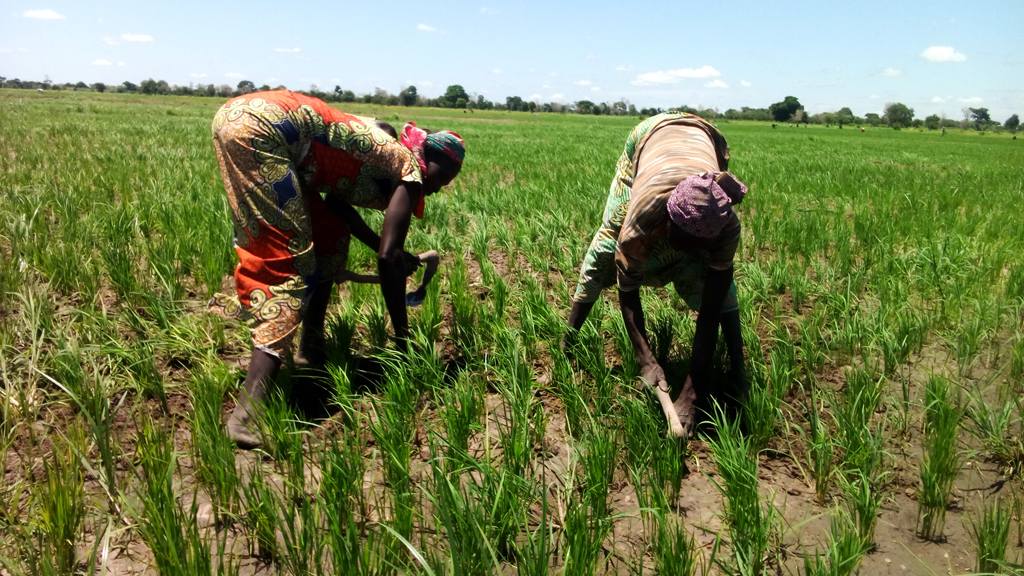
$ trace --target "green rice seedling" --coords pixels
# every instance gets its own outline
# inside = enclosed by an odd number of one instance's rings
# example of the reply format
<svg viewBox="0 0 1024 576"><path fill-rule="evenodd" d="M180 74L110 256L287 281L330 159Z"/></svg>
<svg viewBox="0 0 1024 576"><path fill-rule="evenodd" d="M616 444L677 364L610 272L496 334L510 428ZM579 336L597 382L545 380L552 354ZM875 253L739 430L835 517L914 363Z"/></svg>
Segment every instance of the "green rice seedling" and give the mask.
<svg viewBox="0 0 1024 576"><path fill-rule="evenodd" d="M562 534L565 560L563 571L565 575L580 576L598 573L598 562L601 558L602 544L610 531L612 524L607 517L599 517L593 509L582 502L571 499L565 514L564 525Z"/></svg>
<svg viewBox="0 0 1024 576"><path fill-rule="evenodd" d="M828 548L824 554L818 553L804 558L804 564L803 575L808 576L847 576L855 574L867 550L857 527L848 513L841 507L834 511L830 525Z"/></svg>
<svg viewBox="0 0 1024 576"><path fill-rule="evenodd" d="M1018 393L1022 388L1020 382L1024 381L1024 336L1018 335L1014 343L1012 352L1011 363L1010 376L1018 382L1017 389Z"/></svg>
<svg viewBox="0 0 1024 576"><path fill-rule="evenodd" d="M1006 552L1009 536L1011 515L1003 500L998 498L983 502L977 517L970 519L968 529L974 541L976 549L976 572L986 574L997 574L1006 569Z"/></svg>
<svg viewBox="0 0 1024 576"><path fill-rule="evenodd" d="M457 347L463 354L470 355L476 352L481 345L477 331L479 316L477 300L470 290L468 275L464 259L457 257L446 275L447 285L447 292L450 302L452 313L452 337Z"/></svg>
<svg viewBox="0 0 1024 576"><path fill-rule="evenodd" d="M583 502L593 510L593 518L607 518L610 513L608 502L609 488L612 482L617 458L618 447L614 433L609 428L598 425L595 421L583 445L579 460L583 475Z"/></svg>
<svg viewBox="0 0 1024 576"><path fill-rule="evenodd" d="M44 480L35 488L33 514L39 535L40 574L73 574L76 567L76 545L81 535L86 511L83 470L76 453L81 453L84 442L84 433L74 425L60 441L56 442L52 453L44 462Z"/></svg>
<svg viewBox="0 0 1024 576"><path fill-rule="evenodd" d="M387 328L387 316L386 309L382 300L378 298L372 298L370 301L363 323L367 327L370 345L375 349L383 350L387 345L389 340Z"/></svg>
<svg viewBox="0 0 1024 576"><path fill-rule="evenodd" d="M444 399L441 417L445 426L445 442L447 446L447 458L458 465L469 456L469 439L472 434L482 429L481 418L484 408L484 401L480 390L469 375L462 373L456 380L453 387L447 390L443 395Z"/></svg>
<svg viewBox="0 0 1024 576"><path fill-rule="evenodd" d="M356 395L353 391L348 367L344 365L332 364L328 364L326 368L327 374L333 388L332 401L341 411L344 418L349 419L353 419L358 417L358 413L356 409Z"/></svg>
<svg viewBox="0 0 1024 576"><path fill-rule="evenodd" d="M286 479L285 498L275 499L280 508L276 513L280 535L279 562L293 574L324 574L324 557L323 550L325 539L321 524L320 508L313 499L304 493L300 487L288 486L292 479Z"/></svg>
<svg viewBox="0 0 1024 576"><path fill-rule="evenodd" d="M120 516L120 500L116 464L119 455L117 445L113 437L114 412L117 407L111 404L113 389L107 380L99 375L95 367L91 370L92 376L82 383L77 392L58 382L54 381L69 397L85 421L90 437L100 457L100 469L97 474L101 486L107 499L108 510L112 515ZM86 456L87 452L83 451L80 455L84 467L92 467ZM124 394L119 400L124 400Z"/></svg>
<svg viewBox="0 0 1024 576"><path fill-rule="evenodd" d="M960 468L960 458L957 448L958 430L961 414L952 399L949 381L941 376L933 375L925 385L925 434L924 457L920 471L921 487L919 493L919 501L917 535L922 538L933 541L942 540L945 516L953 483Z"/></svg>
<svg viewBox="0 0 1024 576"><path fill-rule="evenodd" d="M716 435L707 439L710 450L717 467L720 478L713 481L725 500L722 515L729 537L733 558L722 568L732 573L747 575L758 575L763 573L770 547L777 532L777 513L771 504L763 502L758 491L758 462L750 441L741 434L739 425L725 414L722 408L716 404L712 421Z"/></svg>
<svg viewBox="0 0 1024 576"><path fill-rule="evenodd" d="M196 477L209 493L218 524L224 523L224 515L236 513L239 479L235 464L235 445L226 435L221 424L220 408L223 397L229 386L231 374L222 363L210 361L208 366L202 368L194 374L190 383L190 391L192 410L190 415L192 459Z"/></svg>
<svg viewBox="0 0 1024 576"><path fill-rule="evenodd" d="M793 380L793 366L792 347L781 346L772 350L770 365L763 367L755 367L752 371L750 388L742 408L744 424L753 447L757 450L764 448L770 439L776 436L776 431L781 413L781 404Z"/></svg>
<svg viewBox="0 0 1024 576"><path fill-rule="evenodd" d="M562 336L566 328L565 322L551 306L548 301L549 293L535 278L527 276L525 283L525 287L523 295L524 309L528 310L535 328L537 340L550 340Z"/></svg>
<svg viewBox="0 0 1024 576"><path fill-rule="evenodd" d="M886 474L870 476L863 471L852 471L846 476L840 476L840 482L846 505L856 523L857 533L861 541L864 551L874 550L874 533L882 501L882 492L876 488L884 478Z"/></svg>
<svg viewBox="0 0 1024 576"><path fill-rule="evenodd" d="M106 269L107 275L119 296L126 301L140 289L136 278L138 257L134 252L133 247L139 244L136 240L138 236L137 230L138 222L128 207L113 210L105 224L106 234L106 241L100 245L100 252Z"/></svg>
<svg viewBox="0 0 1024 576"><path fill-rule="evenodd" d="M1024 440L1021 429L1024 419L1024 404L1017 398L999 403L997 407L990 406L983 396L980 387L971 387L967 393L966 422L967 430L981 442L988 457L1002 466L1004 473L1010 476L1019 475L1024 468Z"/></svg>
<svg viewBox="0 0 1024 576"><path fill-rule="evenodd" d="M491 297L492 309L488 319L488 324L492 327L499 327L505 321L505 317L509 294L509 288L503 278L495 274L493 277L491 285L492 290ZM488 264L492 270L493 265Z"/></svg>
<svg viewBox="0 0 1024 576"><path fill-rule="evenodd" d="M664 420L660 418L660 409L651 402L632 396L627 396L619 401L619 412L623 427L623 439L626 455L626 462L641 509L652 511L644 514L645 530L654 535L658 517L652 512L671 510L679 495L682 479L686 472L686 442L666 436Z"/></svg>
<svg viewBox="0 0 1024 576"><path fill-rule="evenodd" d="M370 427L382 460L384 478L389 490L390 527L399 535L407 540L412 536L415 508L415 498L410 475L411 452L417 414L419 396L415 383L410 380L404 368L396 362L390 360L383 397L373 407L376 416Z"/></svg>
<svg viewBox="0 0 1024 576"><path fill-rule="evenodd" d="M829 489L834 472L834 441L827 424L822 418L825 413L825 402L818 402L816 389L812 387L809 401L810 405L807 414L809 426L808 449L808 463L814 479L816 501L820 504L825 504L828 499Z"/></svg>
<svg viewBox="0 0 1024 576"><path fill-rule="evenodd" d="M517 573L526 576L547 576L550 572L550 568L552 552L553 530L549 516L549 508L547 486L543 473L540 484L541 515L536 528L529 532L528 536L523 544L517 548Z"/></svg>
<svg viewBox="0 0 1024 576"><path fill-rule="evenodd" d="M169 434L151 422L145 422L142 426L138 449L141 476L138 496L143 508L136 516L140 534L151 550L156 565L161 574L185 575L212 574L212 568L209 548L199 531L194 500L189 512L182 509L176 499L173 488L173 479L176 467L176 458Z"/></svg>
<svg viewBox="0 0 1024 576"><path fill-rule="evenodd" d="M697 556L693 539L677 516L661 511L656 514L660 517L657 523L657 534L652 546L656 573L664 575L685 576L693 576L696 572L698 564Z"/></svg>
<svg viewBox="0 0 1024 576"><path fill-rule="evenodd" d="M499 379L496 386L502 397L502 418L499 423L500 443L502 448L504 464L516 475L524 475L532 458L535 439L544 433L533 426L543 416L534 396L533 375L527 362L526 353L519 338L511 332L504 331L499 334Z"/></svg>
<svg viewBox="0 0 1024 576"><path fill-rule="evenodd" d="M440 283L433 282L427 286L425 298L418 310L410 319L410 328L414 339L428 342L432 344L439 340L443 317L442 305L440 297Z"/></svg>
<svg viewBox="0 0 1024 576"><path fill-rule="evenodd" d="M433 503L434 517L444 532L448 545L446 562L452 574L484 574L493 573L499 565L494 546L488 538L491 529L487 525L489 515L484 503L472 493L473 480L463 483L462 478L463 471L448 463L436 444L432 444L433 457L431 461L432 481L431 490L425 494Z"/></svg>
<svg viewBox="0 0 1024 576"><path fill-rule="evenodd" d="M617 350L621 359L624 379L631 382L639 376L639 368L636 360L634 348L628 332L623 321L619 318L612 318L611 323L612 331Z"/></svg>
<svg viewBox="0 0 1024 576"><path fill-rule="evenodd" d="M250 469L247 479L242 488L242 501L244 508L242 523L246 531L251 553L268 562L280 558L277 532L279 520L277 516L279 495L267 484L262 467L255 463Z"/></svg>
<svg viewBox="0 0 1024 576"><path fill-rule="evenodd" d="M553 363L552 370L552 383L565 408L566 422L566 431L569 436L575 438L584 431L589 414L582 387L565 353L556 345L551 345L549 348Z"/></svg>
<svg viewBox="0 0 1024 576"><path fill-rule="evenodd" d="M498 558L508 560L514 557L519 535L526 523L528 506L526 505L532 490L530 482L522 476L517 474L504 465L497 466L484 462L470 461L472 475L464 478L474 478L472 489L476 499L483 503L483 509L487 511L485 526L487 530L486 539L493 546Z"/></svg>
<svg viewBox="0 0 1024 576"><path fill-rule="evenodd" d="M659 308L652 311L649 318L647 327L652 351L659 362L665 361L668 357L672 346L675 333L675 324L673 321L674 311L667 308Z"/></svg>
<svg viewBox="0 0 1024 576"><path fill-rule="evenodd" d="M325 524L325 542L334 572L348 571L358 574L373 573L373 556L366 554L373 547L364 545L370 534L364 532L363 518L366 514L366 504L363 492L363 484L366 468L362 453L362 440L359 423L355 421L351 427L342 432L341 438L332 438L319 453L319 463L321 471L321 479L317 498Z"/></svg>
<svg viewBox="0 0 1024 576"><path fill-rule="evenodd" d="M876 378L865 368L852 368L847 375L846 384L841 393L832 406L832 411L836 419L840 445L843 451L844 470L860 470L870 475L878 466L882 457L882 441L880 433L872 426L872 417L878 407L884 385L883 378Z"/></svg>
<svg viewBox="0 0 1024 576"><path fill-rule="evenodd" d="M305 436L293 408L288 403L289 387L294 382L288 378L287 384L278 386L268 394L261 411L257 412L256 425L263 443L262 449L273 459L278 470L285 476L294 481L293 485L302 487L305 468L304 442Z"/></svg>

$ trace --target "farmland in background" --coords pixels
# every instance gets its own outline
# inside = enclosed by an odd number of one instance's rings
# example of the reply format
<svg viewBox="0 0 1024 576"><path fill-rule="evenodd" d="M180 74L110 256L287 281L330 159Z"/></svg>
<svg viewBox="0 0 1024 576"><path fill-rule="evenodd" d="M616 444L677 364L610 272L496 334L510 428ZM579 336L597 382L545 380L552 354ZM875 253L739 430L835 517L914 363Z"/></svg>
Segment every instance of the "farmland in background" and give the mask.
<svg viewBox="0 0 1024 576"><path fill-rule="evenodd" d="M221 99L0 91L0 535L0 574L130 573L309 574L670 573L909 574L1011 573L1022 560L1024 436L1024 148L1009 136L719 122L733 153L731 168L752 190L739 208L744 233L736 264L751 392L742 414L723 414L710 406L699 435L686 446L666 439L661 411L640 386L613 290L607 293L569 356L559 347L578 265L600 218L616 159L635 118L351 106L345 109L391 122L457 130L467 140L467 164L452 186L428 200L425 219L414 222L406 247L442 253L442 271L410 321L415 343L407 360L386 352L386 311L376 286L341 286L328 319L331 360L326 374L293 374L267 408L263 452L237 452L221 431L249 355L246 329L206 312L208 297L231 286L231 227L210 139L210 121ZM677 386L684 379L695 317L669 288L642 292L653 346ZM354 241L350 269L371 272L375 256Z"/></svg>

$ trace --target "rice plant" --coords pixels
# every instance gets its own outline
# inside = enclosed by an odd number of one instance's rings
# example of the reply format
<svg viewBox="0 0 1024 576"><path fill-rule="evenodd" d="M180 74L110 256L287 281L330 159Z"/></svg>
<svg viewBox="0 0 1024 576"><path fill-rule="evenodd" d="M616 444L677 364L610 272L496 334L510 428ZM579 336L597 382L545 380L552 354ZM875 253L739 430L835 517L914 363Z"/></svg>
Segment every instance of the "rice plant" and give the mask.
<svg viewBox="0 0 1024 576"><path fill-rule="evenodd" d="M362 454L362 434L358 426L342 433L341 438L333 438L319 453L319 465L322 473L317 500L320 504L325 527L324 544L334 571L347 570L354 574L367 574L376 572L374 545L370 540L374 534L366 530L367 505L363 491L363 486L366 464Z"/></svg>
<svg viewBox="0 0 1024 576"><path fill-rule="evenodd" d="M804 557L803 574L807 576L848 576L856 573L864 555L868 550L860 533L854 521L846 511L841 507L834 511L830 524L828 547L823 554L817 552L812 556Z"/></svg>
<svg viewBox="0 0 1024 576"><path fill-rule="evenodd" d="M959 408L955 405L949 381L941 376L932 376L927 382L925 390L925 434L924 457L920 472L921 487L919 493L918 523L917 534L926 540L938 540L942 538L946 511L953 483L960 468L960 456L958 450L958 431L961 414Z"/></svg>
<svg viewBox="0 0 1024 576"><path fill-rule="evenodd" d="M142 539L147 543L153 555L155 563L161 574L184 575L212 574L212 567L209 547L200 532L196 518L197 507L194 500L187 508L180 505L174 491L174 480L177 460L169 435L152 422L145 422L142 426L138 450L141 469L140 487L138 496L143 506L136 517Z"/></svg>
<svg viewBox="0 0 1024 576"><path fill-rule="evenodd" d="M39 536L39 572L46 575L73 574L77 569L76 548L81 536L86 512L83 470L78 454L82 449L84 435L78 427L72 427L55 447L51 457L44 462L44 481L36 487L33 508Z"/></svg>
<svg viewBox="0 0 1024 576"><path fill-rule="evenodd" d="M224 522L224 514L230 515L237 512L237 499L239 480L235 464L235 445L226 435L221 424L220 410L221 402L227 389L229 375L224 367L211 367L194 375L190 388L192 405L191 422L191 448L196 477L209 492L218 523Z"/></svg>
<svg viewBox="0 0 1024 576"><path fill-rule="evenodd" d="M721 407L716 405L713 416L714 436L707 439L711 453L717 467L719 478L714 479L715 485L725 499L722 517L727 529L732 556L722 569L745 575L763 575L772 544L777 534L777 512L771 504L763 502L758 490L758 462L750 441L741 434L738 423L727 417Z"/></svg>
<svg viewBox="0 0 1024 576"><path fill-rule="evenodd" d="M1010 526L1011 515L1003 500L999 498L994 498L983 503L975 518L969 520L968 529L975 543L976 555L976 572L987 574L997 574L1006 569L1006 557Z"/></svg>
<svg viewBox="0 0 1024 576"><path fill-rule="evenodd" d="M656 574L680 576L693 576L696 572L698 565L694 542L692 537L683 525L676 517L661 512L657 527L657 534L652 546L654 555Z"/></svg>
<svg viewBox="0 0 1024 576"><path fill-rule="evenodd" d="M817 393L813 387L810 396L810 405L807 412L807 417L809 426L808 445L808 464L814 479L816 500L820 504L824 504L827 500L830 486L834 471L833 459L834 455L834 441L826 422L822 419L826 414L824 410L824 403L816 400Z"/></svg>

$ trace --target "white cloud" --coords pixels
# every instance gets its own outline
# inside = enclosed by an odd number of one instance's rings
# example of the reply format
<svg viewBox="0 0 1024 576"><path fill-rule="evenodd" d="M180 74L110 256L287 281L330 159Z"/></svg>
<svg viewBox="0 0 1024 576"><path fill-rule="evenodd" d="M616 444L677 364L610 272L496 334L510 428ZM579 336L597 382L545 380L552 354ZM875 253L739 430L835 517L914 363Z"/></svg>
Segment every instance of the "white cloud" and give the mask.
<svg viewBox="0 0 1024 576"><path fill-rule="evenodd" d="M26 10L22 13L23 17L31 19L56 21L57 20L64 20L65 16L51 9L29 9L31 10Z"/></svg>
<svg viewBox="0 0 1024 576"><path fill-rule="evenodd" d="M943 103L947 100L946 99L940 96L934 96L930 99L932 103Z"/></svg>
<svg viewBox="0 0 1024 576"><path fill-rule="evenodd" d="M891 67L887 67L881 71L881 75L885 77L898 77L902 75L902 71L899 69Z"/></svg>
<svg viewBox="0 0 1024 576"><path fill-rule="evenodd" d="M493 9L487 6L481 6L479 10L480 15L494 14L494 13Z"/></svg>
<svg viewBox="0 0 1024 576"><path fill-rule="evenodd" d="M527 98L529 101L533 101L538 102L542 99L542 95L538 93L533 93Z"/></svg>
<svg viewBox="0 0 1024 576"><path fill-rule="evenodd" d="M236 72L226 72L224 76L228 78L237 79L242 79L244 75L240 73Z"/></svg>
<svg viewBox="0 0 1024 576"><path fill-rule="evenodd" d="M190 77L194 79L202 79L207 78L208 74L204 73L190 73Z"/></svg>
<svg viewBox="0 0 1024 576"><path fill-rule="evenodd" d="M111 36L104 36L102 40L106 45L111 46L117 46L121 43L117 39Z"/></svg>
<svg viewBox="0 0 1024 576"><path fill-rule="evenodd" d="M573 82L574 85L584 87L593 85L592 81L588 80L577 80Z"/></svg>
<svg viewBox="0 0 1024 576"><path fill-rule="evenodd" d="M496 67L491 70L492 74L496 75L500 75L503 74L503 70L500 68Z"/></svg>
<svg viewBox="0 0 1024 576"><path fill-rule="evenodd" d="M432 33L438 30L434 27L424 23L418 23L416 27L417 31Z"/></svg>
<svg viewBox="0 0 1024 576"><path fill-rule="evenodd" d="M746 80L741 80L739 84L740 84L741 87L748 88L752 86L752 83Z"/></svg>
<svg viewBox="0 0 1024 576"><path fill-rule="evenodd" d="M962 97L957 99L960 103L972 105L982 104L984 102L983 98L976 96L970 97Z"/></svg>
<svg viewBox="0 0 1024 576"><path fill-rule="evenodd" d="M671 84L679 83L683 79L702 79L719 77L722 74L716 69L709 65L705 65L698 68L681 68L648 72L639 74L630 82L635 86L645 86Z"/></svg>
<svg viewBox="0 0 1024 576"><path fill-rule="evenodd" d="M126 65L124 61L118 61L117 64L118 67L123 67Z"/></svg>
<svg viewBox="0 0 1024 576"><path fill-rule="evenodd" d="M595 93L600 92L603 90L598 86L591 86L590 89L590 91Z"/></svg>
<svg viewBox="0 0 1024 576"><path fill-rule="evenodd" d="M967 59L966 55L956 50L950 46L930 46L921 52L921 57L932 62L962 62Z"/></svg>
<svg viewBox="0 0 1024 576"><path fill-rule="evenodd" d="M154 37L148 34L134 33L122 33L120 36L121 41L128 43L151 43L155 41Z"/></svg>
<svg viewBox="0 0 1024 576"><path fill-rule="evenodd" d="M561 102L565 100L565 98L564 94L560 93L555 93L551 95L550 100L554 102Z"/></svg>
<svg viewBox="0 0 1024 576"><path fill-rule="evenodd" d="M274 52L278 53L295 54L301 53L302 49L298 47L284 48L274 48Z"/></svg>
<svg viewBox="0 0 1024 576"><path fill-rule="evenodd" d="M724 89L729 87L728 84L719 78L717 78L709 82L705 83L704 87L708 88L719 89Z"/></svg>
<svg viewBox="0 0 1024 576"><path fill-rule="evenodd" d="M93 61L92 60L91 65L96 66L112 66L113 64L114 63L109 60L105 59L97 59Z"/></svg>
<svg viewBox="0 0 1024 576"><path fill-rule="evenodd" d="M627 72L631 70L631 66L622 64L621 64L617 66L616 65L615 70L619 72Z"/></svg>

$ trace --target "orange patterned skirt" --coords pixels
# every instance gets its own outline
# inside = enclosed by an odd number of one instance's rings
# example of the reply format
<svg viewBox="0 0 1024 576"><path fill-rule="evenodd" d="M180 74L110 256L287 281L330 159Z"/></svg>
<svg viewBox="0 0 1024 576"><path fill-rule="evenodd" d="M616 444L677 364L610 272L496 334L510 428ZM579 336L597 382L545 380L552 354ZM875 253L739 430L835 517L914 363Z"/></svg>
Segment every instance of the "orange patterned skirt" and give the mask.
<svg viewBox="0 0 1024 576"><path fill-rule="evenodd" d="M334 282L346 265L350 235L346 225L330 211L319 194L307 189L293 160L303 143L294 139L295 130L287 102L240 97L227 103L218 111L213 123L213 141L235 229L235 250L240 261L234 272L236 294L217 294L211 302L211 308L223 314L243 319L251 329L254 347L282 357L288 352L292 337L301 322L312 286Z"/></svg>

